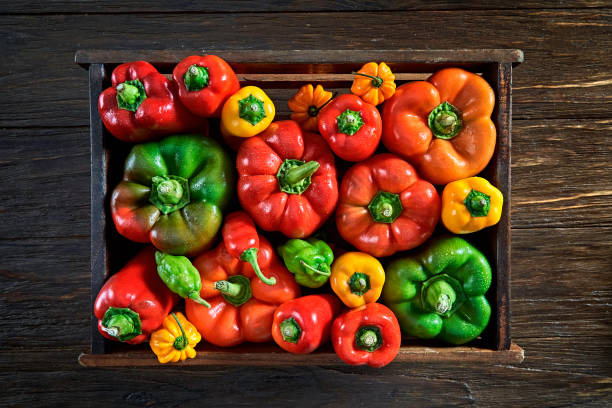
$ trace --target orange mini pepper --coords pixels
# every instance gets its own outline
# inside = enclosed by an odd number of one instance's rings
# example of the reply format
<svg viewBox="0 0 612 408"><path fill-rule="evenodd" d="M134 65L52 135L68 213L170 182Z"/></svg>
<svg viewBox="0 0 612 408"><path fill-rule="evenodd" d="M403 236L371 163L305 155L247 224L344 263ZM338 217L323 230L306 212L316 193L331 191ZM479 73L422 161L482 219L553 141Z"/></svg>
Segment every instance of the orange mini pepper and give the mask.
<svg viewBox="0 0 612 408"><path fill-rule="evenodd" d="M385 279L385 272L380 262L375 258L368 254L360 252L348 252L337 258L332 265L330 280L331 288L347 307L354 308L377 301L381 294Z"/></svg>
<svg viewBox="0 0 612 408"><path fill-rule="evenodd" d="M301 87L296 94L288 101L288 105L292 112L290 119L298 123L303 130L314 132L318 132L318 113L333 97L332 92L326 91L321 85L317 85L314 89L312 84L308 84Z"/></svg>
<svg viewBox="0 0 612 408"><path fill-rule="evenodd" d="M491 87L481 76L456 68L448 68L437 72L426 81L411 82L400 86L395 94L385 105L383 111L383 143L391 151L398 154L411 162L423 178L435 184L446 184L453 181L476 175L486 167L494 152L496 140L496 129L491 117L495 102L495 96Z"/></svg>
<svg viewBox="0 0 612 408"><path fill-rule="evenodd" d="M351 87L351 92L356 95L360 96L363 100L373 105L379 105L384 101L392 97L396 89L395 76L385 62L378 64L375 62L369 62L363 66L360 70L354 73L356 76Z"/></svg>
<svg viewBox="0 0 612 408"><path fill-rule="evenodd" d="M445 186L442 195L442 221L448 230L456 234L464 234L474 232L498 223L502 214L503 197L502 193L485 179L478 177L471 177L464 179L455 181Z"/></svg>

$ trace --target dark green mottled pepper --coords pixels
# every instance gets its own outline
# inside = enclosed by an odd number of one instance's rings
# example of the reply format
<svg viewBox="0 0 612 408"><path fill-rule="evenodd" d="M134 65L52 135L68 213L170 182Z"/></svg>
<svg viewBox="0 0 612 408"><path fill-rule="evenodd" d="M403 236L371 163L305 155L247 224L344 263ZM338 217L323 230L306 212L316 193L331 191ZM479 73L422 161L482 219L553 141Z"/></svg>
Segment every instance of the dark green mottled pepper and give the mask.
<svg viewBox="0 0 612 408"><path fill-rule="evenodd" d="M434 338L453 344L464 344L479 336L489 322L491 308L484 295L490 287L492 276L491 268L485 256L468 242L458 237L443 237L434 240L418 253L398 259L386 268L386 280L383 288L382 297L384 303L391 308L399 320L402 330L409 335L427 339Z"/></svg>
<svg viewBox="0 0 612 408"><path fill-rule="evenodd" d="M201 279L199 271L195 268L188 258L181 256L175 256L156 251L155 256L158 274L161 279L171 291L177 294L183 298L187 298L193 300L198 303L210 308L210 304L200 297L201 283Z"/></svg>
<svg viewBox="0 0 612 408"><path fill-rule="evenodd" d="M301 285L312 288L317 288L323 286L328 279L331 273L330 267L333 261L334 257L332 250L324 241L311 238L306 240L296 239L291 239L283 245L278 248L279 253L283 259L288 270L295 274L296 282Z"/></svg>
<svg viewBox="0 0 612 408"><path fill-rule="evenodd" d="M235 186L235 177L232 160L212 138L194 134L171 135L159 141L135 145L126 159L123 178L113 192L111 200L112 217L119 233L136 242L150 242L161 251L177 255L195 256L210 246L221 225L222 213L232 196Z"/></svg>

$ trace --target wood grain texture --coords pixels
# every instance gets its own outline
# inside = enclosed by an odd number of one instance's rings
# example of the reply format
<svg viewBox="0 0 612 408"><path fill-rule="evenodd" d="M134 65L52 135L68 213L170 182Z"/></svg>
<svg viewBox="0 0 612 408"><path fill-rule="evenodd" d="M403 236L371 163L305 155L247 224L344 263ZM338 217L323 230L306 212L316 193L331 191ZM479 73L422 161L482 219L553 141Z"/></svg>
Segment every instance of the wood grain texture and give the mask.
<svg viewBox="0 0 612 408"><path fill-rule="evenodd" d="M390 11L439 10L459 10L463 8L461 2L449 0L437 0L424 2L413 0L338 0L324 1L302 0L255 2L245 0L219 1L210 0L206 1L185 0L173 1L114 0L101 3L95 0L55 0L42 3L38 1L26 0L7 2L0 7L0 13L14 14L85 13L103 13L107 14L126 13L161 12L183 12L187 11L205 14L224 12L248 12L252 13L291 12L308 10L312 12L323 11ZM569 1L557 0L544 3L536 0L526 0L511 2L496 3L484 0L473 0L469 2L470 9L491 10L581 8L589 8L612 7L612 2L603 0L577 0Z"/></svg>
<svg viewBox="0 0 612 408"><path fill-rule="evenodd" d="M5 38L4 58L0 61L0 71L4 73L0 90L0 110L6 113L6 119L0 119L1 127L87 125L87 90L73 85L86 78L85 73L72 63L75 50L89 48L120 49L314 49L324 47L337 49L418 48L522 48L528 58L514 84L514 118L573 118L579 112L581 117L598 117L611 109L609 95L612 91L612 77L600 68L607 65L612 39L610 32L612 12L608 9L572 11L558 10L474 11L463 13L439 11L364 13L334 13L214 14L203 17L196 14L177 14L6 16L0 32ZM49 49L53 50L50 64L44 64L46 76L40 79L41 58ZM444 28L437 40L432 42L431 29L438 26L444 20ZM381 31L376 24L363 24L364 21L384 21L385 29ZM581 61L569 70L565 67L575 61ZM292 40L278 42L288 34ZM100 35L98 27L104 27L104 34ZM19 104L11 103L15 99L21 100Z"/></svg>
<svg viewBox="0 0 612 408"><path fill-rule="evenodd" d="M455 2L429 2L419 7L440 7L438 11L306 13L302 2L288 2L291 13L175 13L182 6L202 7L190 1L171 2L172 14L164 14L168 3L146 2L144 10L161 13L113 15L120 8L98 2L65 1L45 8L38 2L2 3L3 11L20 14L0 19L3 55L0 65L0 181L0 309L3 325L0 335L0 379L6 391L0 394L1 406L249 406L396 406L575 406L600 407L612 405L611 276L612 219L610 215L610 95L612 88L609 60L611 15L608 1L504 2L504 10L445 11L455 7ZM78 366L77 358L89 345L89 145L87 73L72 62L78 48L198 48L213 45L216 49L365 48L485 48L522 48L527 61L514 71L512 257L511 296L513 339L526 350L522 365L497 365L405 363L378 370L361 367L212 368L178 367L126 369L89 369ZM361 2L333 1L317 7L365 8ZM500 7L490 2L470 2L472 8ZM125 0L125 7L141 7L143 3ZM62 15L63 11L74 13L91 12L95 15ZM573 10L558 7L596 7Z"/></svg>

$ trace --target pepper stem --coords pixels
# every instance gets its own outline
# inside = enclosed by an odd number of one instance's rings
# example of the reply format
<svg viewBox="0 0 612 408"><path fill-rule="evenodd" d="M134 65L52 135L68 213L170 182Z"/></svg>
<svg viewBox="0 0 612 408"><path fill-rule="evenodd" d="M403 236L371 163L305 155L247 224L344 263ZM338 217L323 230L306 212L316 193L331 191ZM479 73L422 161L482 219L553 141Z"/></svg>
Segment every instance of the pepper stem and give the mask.
<svg viewBox="0 0 612 408"><path fill-rule="evenodd" d="M193 63L189 68L183 77L186 89L189 91L198 91L209 85L209 75L207 67L201 67Z"/></svg>
<svg viewBox="0 0 612 408"><path fill-rule="evenodd" d="M310 161L298 166L294 167L288 170L286 174L286 179L287 183L292 184L296 184L300 182L304 179L313 175L317 171L320 166L318 162L314 161Z"/></svg>
<svg viewBox="0 0 612 408"><path fill-rule="evenodd" d="M243 99L238 101L239 109L239 117L243 119L249 123L254 126L266 117L265 109L264 105L264 101L250 94L249 96Z"/></svg>
<svg viewBox="0 0 612 408"><path fill-rule="evenodd" d="M179 327L181 332L181 336L177 337L174 342L173 347L178 350L180 351L186 348L188 344L188 341L184 329L175 313L172 313L172 315Z"/></svg>
<svg viewBox="0 0 612 408"><path fill-rule="evenodd" d="M277 178L279 185L279 189L284 192L290 194L301 194L308 189L311 183L311 177L317 170L320 166L318 162L312 161L306 163L300 160L294 159L286 159L279 168L277 174Z"/></svg>
<svg viewBox="0 0 612 408"><path fill-rule="evenodd" d="M351 292L359 296L363 295L371 289L370 279L368 275L360 272L355 272L349 279L348 283L349 289L350 287Z"/></svg>
<svg viewBox="0 0 612 408"><path fill-rule="evenodd" d="M490 196L482 192L472 189L465 199L464 204L470 213L472 217L476 217L487 216L490 210Z"/></svg>
<svg viewBox="0 0 612 408"><path fill-rule="evenodd" d="M117 85L116 90L117 92L116 97L118 108L134 112L135 112L140 105L146 98L146 92L144 86L140 80L136 79L137 80L129 80Z"/></svg>
<svg viewBox="0 0 612 408"><path fill-rule="evenodd" d="M451 104L447 102L443 102L431 111L428 117L428 124L433 134L438 138L447 140L457 136L462 128L461 112Z"/></svg>
<svg viewBox="0 0 612 408"><path fill-rule="evenodd" d="M239 306L247 302L251 298L252 294L250 283L250 280L244 276L240 275L234 275L227 278L227 280L221 280L214 283L215 289L219 290L227 301L235 306Z"/></svg>
<svg viewBox="0 0 612 408"><path fill-rule="evenodd" d="M201 298L198 292L191 292L193 293L189 294L188 298L196 302L197 303L202 305L208 308L211 308L211 305L205 300Z"/></svg>
<svg viewBox="0 0 612 408"><path fill-rule="evenodd" d="M325 103L318 107L315 105L310 106L308 110L308 114L312 117L316 117L321 109L322 109L327 105L337 96L338 92L334 91L331 96Z"/></svg>
<svg viewBox="0 0 612 408"><path fill-rule="evenodd" d="M352 74L357 75L363 76L372 79L372 85L377 88L383 85L383 79L377 76L373 76L371 75L359 72L352 72Z"/></svg>
<svg viewBox="0 0 612 408"><path fill-rule="evenodd" d="M298 322L292 317L284 320L279 324L279 328L284 341L296 344L298 342L301 336L302 330Z"/></svg>
<svg viewBox="0 0 612 408"><path fill-rule="evenodd" d="M374 221L381 223L393 223L403 210L400 198L398 194L383 191L379 191L369 204L368 207L370 214Z"/></svg>
<svg viewBox="0 0 612 408"><path fill-rule="evenodd" d="M446 313L452 309L453 305L457 298L456 292L451 285L442 278L436 280L427 286L424 295L423 302L429 309L441 315Z"/></svg>
<svg viewBox="0 0 612 408"><path fill-rule="evenodd" d="M109 336L117 338L120 341L124 341L129 340L141 334L141 323L139 315L135 312L128 308L119 308L109 307L103 317L101 330L108 334Z"/></svg>
<svg viewBox="0 0 612 408"><path fill-rule="evenodd" d="M305 268L315 273L326 276L330 276L331 272L332 271L323 272L311 266L304 261L302 260L300 260L300 264Z"/></svg>
<svg viewBox="0 0 612 408"><path fill-rule="evenodd" d="M374 351L381 347L383 340L381 332L379 327L375 326L361 326L357 331L355 335L355 344L358 349L370 352Z"/></svg>
<svg viewBox="0 0 612 408"><path fill-rule="evenodd" d="M268 285L275 285L276 281L275 277L268 278L264 276L258 264L257 257L257 248L249 248L243 252L240 258L243 261L248 262L252 266L255 273L260 280Z"/></svg>
<svg viewBox="0 0 612 408"><path fill-rule="evenodd" d="M357 111L353 111L349 109L347 109L337 117L336 120L338 131L339 133L343 133L349 135L353 135L360 130L365 123L361 116L361 112Z"/></svg>

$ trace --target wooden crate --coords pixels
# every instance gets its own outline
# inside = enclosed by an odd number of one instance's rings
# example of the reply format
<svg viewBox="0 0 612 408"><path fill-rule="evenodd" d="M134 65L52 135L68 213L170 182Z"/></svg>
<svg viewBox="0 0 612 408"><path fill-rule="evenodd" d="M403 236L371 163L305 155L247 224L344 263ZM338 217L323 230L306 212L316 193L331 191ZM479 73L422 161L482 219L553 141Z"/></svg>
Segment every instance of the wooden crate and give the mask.
<svg viewBox="0 0 612 408"><path fill-rule="evenodd" d="M352 72L368 61L386 61L395 74L398 85L410 80L424 79L437 70L453 66L482 74L496 92L496 103L493 118L498 133L494 157L481 175L498 187L505 196L503 213L499 225L465 237L484 252L490 261L494 272L493 281L487 296L492 306L491 320L481 337L465 346L455 347L429 341L405 338L395 362L438 362L467 361L495 364L522 362L524 355L522 349L510 341L510 222L511 194L510 171L511 123L511 87L512 67L524 61L521 50L407 50L283 50L213 51L231 64L243 85L256 85L267 91L277 107L277 120L288 118L287 101L303 83L320 83L328 89L348 90L353 77ZM92 311L95 297L108 277L123 266L137 251L141 244L133 243L117 234L110 215L109 201L112 190L122 177L123 162L131 146L115 139L105 129L98 112L97 103L99 94L110 85L110 74L115 66L128 61L147 60L165 74L169 74L176 63L187 56L206 54L204 50L166 50L132 51L84 50L76 52L75 61L89 71L91 156L91 287ZM273 344L248 344L226 349L204 344L199 346L197 357L178 364L189 365L343 365L328 344L310 355L295 355L285 352ZM132 346L106 340L97 331L97 320L92 312L91 337L91 351L80 356L79 361L82 365L115 367L157 365L156 358L146 345ZM350 166L338 159L338 168Z"/></svg>

